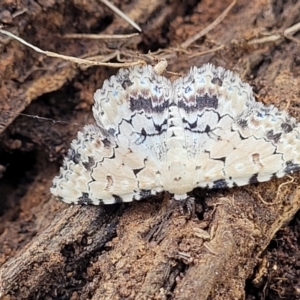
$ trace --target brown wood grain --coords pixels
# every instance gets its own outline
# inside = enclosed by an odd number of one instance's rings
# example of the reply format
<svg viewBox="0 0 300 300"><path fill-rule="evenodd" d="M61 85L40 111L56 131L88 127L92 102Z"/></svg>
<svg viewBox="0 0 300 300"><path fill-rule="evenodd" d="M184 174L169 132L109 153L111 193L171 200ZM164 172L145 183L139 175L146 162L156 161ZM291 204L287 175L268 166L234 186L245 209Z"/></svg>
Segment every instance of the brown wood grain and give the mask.
<svg viewBox="0 0 300 300"><path fill-rule="evenodd" d="M34 156L32 168L27 167L17 184L13 184L15 178L4 173L0 193L0 299L244 299L248 299L254 293L246 287L247 281L264 282L268 288L266 293L274 299L279 299L282 294L297 298L297 277L293 274L291 288L285 287L280 295L266 283L274 272L266 266L260 273L270 243L277 231L293 219L300 206L298 189L299 175L257 185L218 191L204 191L196 193L196 215L181 214L178 208L174 208L164 196L139 202L104 207L70 206L62 203L50 196L49 187L70 141L81 127L71 123L85 124L92 121L90 112L93 92L117 70L100 67L85 69L57 59L45 58L15 41L0 36L0 109L10 111L7 115L0 112L1 136L0 158L9 153L30 153ZM210 62L233 70L253 86L258 100L287 110L299 121L299 91L300 83L299 44L283 37L274 42L250 45L248 42L269 33L280 32L298 22L300 1L271 2L258 0L238 2L219 25L185 51L178 45L210 24L230 5L230 1L147 1L113 2L143 28L143 33L131 43L122 45L82 40L62 40L57 36L62 33L130 33L134 31L130 26L97 1L80 2L42 1L28 3L27 12L11 20L4 14L5 28L43 49L76 56L103 54L108 49L118 47L125 52L146 53L160 48L169 60L168 70L184 74L191 66ZM14 119L26 106L32 114L45 113L45 116L68 121L69 125L58 126L36 120ZM12 1L3 1L0 12L21 9ZM221 50L203 55L200 53L223 45ZM256 288L264 290L263 283ZM255 297L262 297L263 291Z"/></svg>

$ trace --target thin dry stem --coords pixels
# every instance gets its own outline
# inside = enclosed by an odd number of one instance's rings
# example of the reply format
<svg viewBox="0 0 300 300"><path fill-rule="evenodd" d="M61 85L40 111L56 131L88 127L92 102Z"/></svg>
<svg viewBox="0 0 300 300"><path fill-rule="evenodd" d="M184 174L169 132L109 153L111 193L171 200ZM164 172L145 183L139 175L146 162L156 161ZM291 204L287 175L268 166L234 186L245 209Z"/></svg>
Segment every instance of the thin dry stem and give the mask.
<svg viewBox="0 0 300 300"><path fill-rule="evenodd" d="M139 31L141 32L142 31L141 27L132 20L126 15L118 8L112 4L112 3L107 0L99 0L102 2L106 5L117 14L127 22Z"/></svg>
<svg viewBox="0 0 300 300"><path fill-rule="evenodd" d="M210 31L215 28L218 24L222 22L232 8L236 3L236 0L234 0L224 11L219 17L208 26L195 35L191 37L181 44L182 49L183 48L187 48L188 47L197 40L208 33Z"/></svg>
<svg viewBox="0 0 300 300"><path fill-rule="evenodd" d="M189 58L192 58L204 55L211 53L216 52L224 48L225 46L223 45L221 45L215 48L204 51L198 52L194 54L190 55L189 54Z"/></svg>
<svg viewBox="0 0 300 300"><path fill-rule="evenodd" d="M139 35L138 33L128 34L123 34L125 35L119 34L112 35L100 34L80 34L75 33L71 34L67 34L63 35L63 38L74 39L111 39L109 40L116 39L128 39Z"/></svg>
<svg viewBox="0 0 300 300"><path fill-rule="evenodd" d="M38 120L53 122L51 123L56 124L67 125L65 124L71 125L69 124L81 127L84 127L85 125L78 123L70 123L66 121L59 120L55 120L51 118L41 117L37 115L32 115L21 113L20 113L17 115L24 116L35 119L40 119ZM4 111L7 112L9 111Z"/></svg>
<svg viewBox="0 0 300 300"><path fill-rule="evenodd" d="M249 45L260 44L271 42L274 42L282 38L282 35L278 34L272 34L274 35L267 36L260 38L254 39L248 42Z"/></svg>
<svg viewBox="0 0 300 300"><path fill-rule="evenodd" d="M277 200L279 199L282 187L289 184L297 184L295 183L294 182L294 178L292 176L288 175L286 175L290 180L283 183L279 185L278 189L277 190L276 196L274 201L270 202L266 202L258 191L255 191L254 194L258 197L260 201L264 203L265 205L270 206L276 205L282 202L281 200Z"/></svg>
<svg viewBox="0 0 300 300"><path fill-rule="evenodd" d="M251 40L247 43L250 45L261 44L270 42L274 42L284 38L286 38L293 41L297 43L300 43L300 41L292 36L294 34L300 30L300 22L299 22L288 28L283 31L283 33L277 32L273 34L267 33L264 35L268 35L264 37Z"/></svg>
<svg viewBox="0 0 300 300"><path fill-rule="evenodd" d="M53 52L49 51L45 51L29 43L13 34L12 33L2 29L0 29L0 33L4 34L13 38L14 39L27 46L39 53L45 54L46 56L58 58L62 59L79 64L93 65L104 66L119 68L122 67L128 67L141 64L145 64L145 62L140 60L133 62L116 63L92 61L92 60L83 59L70 56L63 55Z"/></svg>
<svg viewBox="0 0 300 300"><path fill-rule="evenodd" d="M284 30L283 34L284 36L288 36L292 35L300 30L300 22L298 23L297 23L290 27Z"/></svg>
<svg viewBox="0 0 300 300"><path fill-rule="evenodd" d="M23 14L26 12L27 12L27 8L24 8L19 11L16 11L16 12L12 14L12 18L14 18Z"/></svg>

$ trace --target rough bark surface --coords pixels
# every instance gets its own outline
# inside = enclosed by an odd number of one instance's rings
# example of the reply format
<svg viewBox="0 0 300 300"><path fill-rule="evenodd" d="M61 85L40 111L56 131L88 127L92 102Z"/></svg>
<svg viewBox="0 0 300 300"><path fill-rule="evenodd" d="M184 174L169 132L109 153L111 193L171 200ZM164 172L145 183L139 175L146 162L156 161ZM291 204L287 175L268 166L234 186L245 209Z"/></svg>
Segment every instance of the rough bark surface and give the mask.
<svg viewBox="0 0 300 300"><path fill-rule="evenodd" d="M196 215L182 215L177 207L171 207L168 195L140 202L102 207L68 206L50 196L49 188L71 140L83 124L92 123L91 110L93 92L117 70L101 67L83 68L65 61L46 57L0 33L0 161L2 176L0 187L0 299L250 299L300 299L300 249L300 215L296 213L300 207L299 174L257 185L218 191L195 191ZM100 1L62 1L50 0L28 1L0 0L0 25L42 49L78 57L103 56L107 59L117 51L126 59L138 59L138 53L154 52L155 57L169 59L168 70L183 74L192 66L199 66L206 62L232 69L253 86L258 100L285 109L299 121L300 87L300 57L299 53L300 35L296 33L292 38L283 36L284 30L299 22L300 1L239 0L222 22L187 49L180 49L180 44L210 24L230 5L230 1L164 1L152 0L113 1L124 13L141 25L143 31L139 36L126 41L69 39L62 36L68 33L122 34L136 32L131 26L117 16ZM18 115L22 113L66 121L67 125ZM256 39L270 35L278 36L276 41L258 43Z"/></svg>

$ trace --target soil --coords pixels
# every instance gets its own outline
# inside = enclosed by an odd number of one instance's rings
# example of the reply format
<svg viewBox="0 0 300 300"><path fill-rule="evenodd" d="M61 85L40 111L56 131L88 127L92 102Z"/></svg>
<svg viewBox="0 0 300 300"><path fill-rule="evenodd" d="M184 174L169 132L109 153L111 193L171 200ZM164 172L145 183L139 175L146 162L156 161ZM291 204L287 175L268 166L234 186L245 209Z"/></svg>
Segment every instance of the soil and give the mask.
<svg viewBox="0 0 300 300"><path fill-rule="evenodd" d="M94 123L91 111L94 91L101 86L105 79L116 73L116 69L106 66L94 66L80 65L38 53L14 39L0 33L0 181L0 299L248 299L300 299L300 209L299 174L259 184L225 190L211 191L195 190L196 215L182 214L177 206L171 209L168 195L131 203L106 206L71 206L60 202L50 194L49 189L72 139L85 123ZM80 58L100 56L100 60L114 62L144 60L152 65L164 58L168 60L168 66L166 76L174 78L187 72L190 67L209 62L232 70L253 87L257 100L286 110L300 122L300 83L300 32L289 34L285 30L300 22L300 1L239 0L227 13L219 24L214 23L230 5L230 1L129 0L125 1L112 1L120 10L141 26L142 32L131 38L117 40L107 37L103 39L71 38L65 35L74 33L111 35L137 33L135 29L100 1L77 1L40 0L36 1L0 0L0 23L2 27L41 49ZM191 44L187 40L209 26L213 28Z"/></svg>

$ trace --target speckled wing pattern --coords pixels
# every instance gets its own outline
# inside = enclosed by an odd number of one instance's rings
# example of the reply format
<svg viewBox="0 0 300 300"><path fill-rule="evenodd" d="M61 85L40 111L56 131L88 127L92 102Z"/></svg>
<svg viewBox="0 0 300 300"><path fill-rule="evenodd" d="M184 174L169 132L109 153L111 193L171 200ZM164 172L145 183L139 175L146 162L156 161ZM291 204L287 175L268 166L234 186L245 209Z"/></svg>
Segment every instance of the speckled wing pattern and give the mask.
<svg viewBox="0 0 300 300"><path fill-rule="evenodd" d="M165 191L173 194L176 200L186 199L189 193L196 187L209 188L221 188L237 186L266 181L300 170L300 125L284 111L280 111L272 105L266 106L255 101L251 87L232 72L209 64L199 68L193 67L187 75L172 82L168 79L155 73L151 66L138 66L127 69L120 69L116 75L105 81L102 88L95 92L93 112L97 125L86 125L72 143L58 175L54 178L51 192L65 202L79 204L107 204L137 200Z"/></svg>

